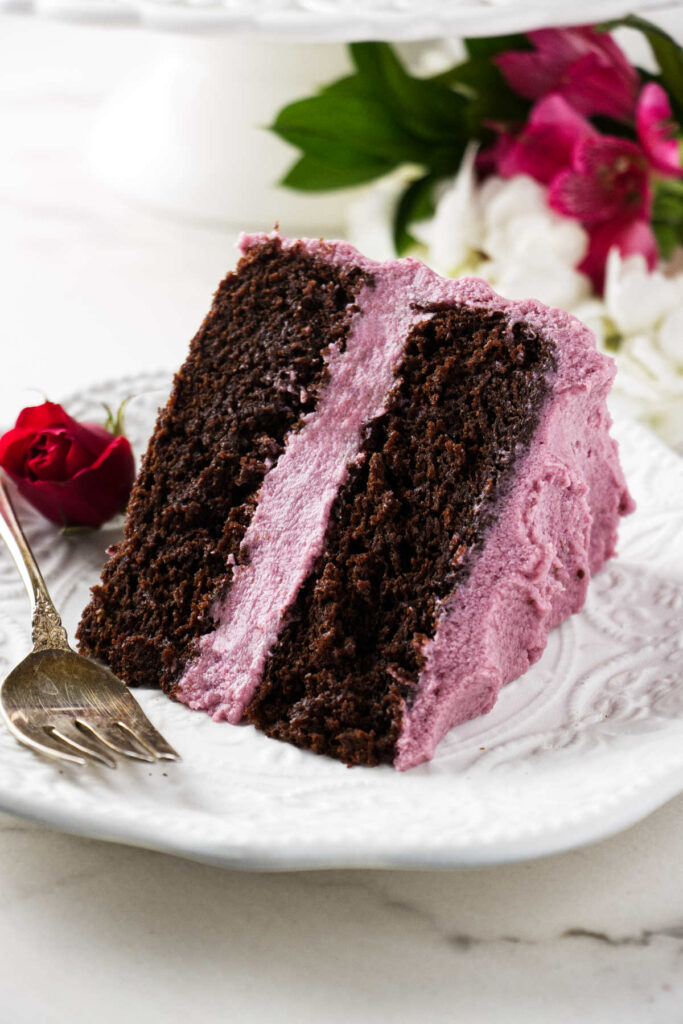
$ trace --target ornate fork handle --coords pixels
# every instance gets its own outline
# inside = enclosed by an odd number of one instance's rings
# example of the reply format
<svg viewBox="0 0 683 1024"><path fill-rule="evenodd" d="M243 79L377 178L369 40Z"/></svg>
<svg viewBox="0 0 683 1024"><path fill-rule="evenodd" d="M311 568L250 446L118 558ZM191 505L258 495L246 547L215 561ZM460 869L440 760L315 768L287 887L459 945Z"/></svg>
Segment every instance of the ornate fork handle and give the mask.
<svg viewBox="0 0 683 1024"><path fill-rule="evenodd" d="M0 475L0 533L8 548L17 567L26 588L31 603L32 621L32 636L34 651L55 649L70 650L66 631L51 599L43 578L24 533L17 518L1 472Z"/></svg>

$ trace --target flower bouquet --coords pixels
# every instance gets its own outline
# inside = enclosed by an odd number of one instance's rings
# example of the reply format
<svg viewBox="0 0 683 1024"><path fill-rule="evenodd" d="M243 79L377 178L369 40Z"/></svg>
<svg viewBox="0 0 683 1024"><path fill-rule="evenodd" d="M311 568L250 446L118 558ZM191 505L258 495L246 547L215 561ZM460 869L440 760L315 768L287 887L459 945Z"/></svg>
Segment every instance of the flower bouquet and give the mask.
<svg viewBox="0 0 683 1024"><path fill-rule="evenodd" d="M461 59L444 61L448 46L422 53L421 66L409 68L388 43L352 44L354 73L281 110L272 129L301 152L282 183L309 192L366 185L349 209L349 235L359 246L379 259L397 254L418 256L446 275L481 275L508 298L535 297L573 312L595 331L599 344L618 358L617 399L683 450L683 175L680 146L683 117L683 49L660 28L634 15L608 24L536 31L521 35L465 40ZM647 42L646 67L631 63L612 33L637 32Z"/></svg>

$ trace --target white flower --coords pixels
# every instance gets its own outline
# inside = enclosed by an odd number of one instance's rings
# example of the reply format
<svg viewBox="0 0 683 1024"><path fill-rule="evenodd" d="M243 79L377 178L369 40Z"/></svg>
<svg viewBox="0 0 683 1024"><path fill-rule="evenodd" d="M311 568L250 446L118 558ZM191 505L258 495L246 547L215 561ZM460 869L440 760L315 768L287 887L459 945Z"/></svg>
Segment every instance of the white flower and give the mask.
<svg viewBox="0 0 683 1024"><path fill-rule="evenodd" d="M347 235L360 251L373 259L382 260L394 258L395 254L392 232L393 212L400 193L406 185L406 176L402 174L384 178L374 187L362 191L359 195L346 209Z"/></svg>
<svg viewBox="0 0 683 1024"><path fill-rule="evenodd" d="M604 349L607 343L614 336L614 328L608 319L604 302L596 296L592 295L584 301L580 302L570 309L575 316L588 326L595 336L599 347Z"/></svg>
<svg viewBox="0 0 683 1024"><path fill-rule="evenodd" d="M534 297L548 304L569 309L589 296L590 288L587 278L574 269L586 251L587 235L581 226L575 222L559 216L547 206L546 189L527 176L521 175L508 180L492 177L479 189L480 218L483 226L479 246L490 259L479 270L504 296L515 299Z"/></svg>
<svg viewBox="0 0 683 1024"><path fill-rule="evenodd" d="M683 373L683 296L679 296L679 303L664 320L659 330L658 339L659 348L664 358L668 360L678 373ZM677 283L683 283L683 275L677 279Z"/></svg>
<svg viewBox="0 0 683 1024"><path fill-rule="evenodd" d="M465 268L477 262L476 251L481 239L481 221L474 174L475 146L469 146L458 174L442 192L437 202L434 218L429 221L416 224L412 229L414 236L427 247L429 263L442 274L456 276Z"/></svg>
<svg viewBox="0 0 683 1024"><path fill-rule="evenodd" d="M670 314L681 300L680 288L675 281L667 278L659 270L649 271L644 257L638 254L623 258L614 248L609 254L606 271L605 303L608 314L622 335L628 336L655 330L662 320Z"/></svg>
<svg viewBox="0 0 683 1024"><path fill-rule="evenodd" d="M562 262L551 254L544 257L543 252L525 261L502 262L498 261L483 265L479 270L499 293L510 299L536 298L548 305L570 310L588 296L590 289L586 277L578 272L573 267Z"/></svg>
<svg viewBox="0 0 683 1024"><path fill-rule="evenodd" d="M523 174L508 180L492 177L478 186L474 171L475 151L470 147L456 177L440 189L434 218L410 228L422 247L415 253L443 274L457 276L467 273L485 278L499 293L513 299L535 298L573 313L594 331L599 347L615 356L618 370L611 402L654 428L666 441L683 451L683 269L649 271L642 256L622 257L613 249L607 263L605 297L593 294L587 277L575 270L586 251L588 235L576 221L559 216L547 206L547 189ZM383 181L350 208L350 238L369 254L384 259L393 255L390 227L394 204L409 178L404 175Z"/></svg>
<svg viewBox="0 0 683 1024"><path fill-rule="evenodd" d="M508 180L490 178L481 189L479 198L482 211L483 231L480 245L493 260L501 258L509 260L532 253L542 247L544 251L554 253L572 267L580 261L586 251L587 239L585 231L574 221L561 217L548 207L545 189L527 175L520 175Z"/></svg>

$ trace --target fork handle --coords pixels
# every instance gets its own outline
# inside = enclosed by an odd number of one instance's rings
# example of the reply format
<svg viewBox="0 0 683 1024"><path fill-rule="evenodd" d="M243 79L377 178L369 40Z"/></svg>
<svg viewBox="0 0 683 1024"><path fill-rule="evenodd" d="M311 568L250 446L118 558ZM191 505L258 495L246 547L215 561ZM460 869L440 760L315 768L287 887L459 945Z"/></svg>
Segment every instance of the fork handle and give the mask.
<svg viewBox="0 0 683 1024"><path fill-rule="evenodd" d="M0 471L0 534L5 542L16 565L30 599L32 618L32 638L35 651L53 649L69 650L67 634L62 625L60 617L54 606L39 568L25 535L19 523L2 473Z"/></svg>

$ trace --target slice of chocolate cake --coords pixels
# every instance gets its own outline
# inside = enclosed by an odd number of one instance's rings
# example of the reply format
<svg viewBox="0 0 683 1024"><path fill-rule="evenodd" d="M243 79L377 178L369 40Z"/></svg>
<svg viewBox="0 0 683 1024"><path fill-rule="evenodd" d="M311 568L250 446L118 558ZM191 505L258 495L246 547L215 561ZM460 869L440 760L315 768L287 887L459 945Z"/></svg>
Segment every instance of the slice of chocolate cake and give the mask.
<svg viewBox="0 0 683 1024"><path fill-rule="evenodd" d="M246 719L269 735L357 765L390 762L402 770L432 757L437 743L453 725L490 710L502 685L522 674L542 654L548 631L582 607L590 578L614 552L619 518L631 510L605 403L613 375L612 362L598 353L591 333L570 316L534 302L509 303L478 279L444 280L417 261L370 262L346 243L287 239L275 234L243 237L241 265L223 281L154 431L129 507L124 538L109 561L79 627L80 649L105 661L128 683L157 685L192 708L233 723Z"/></svg>

